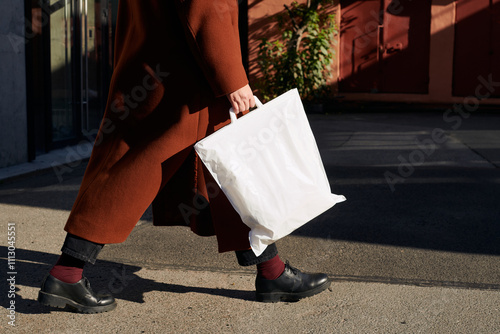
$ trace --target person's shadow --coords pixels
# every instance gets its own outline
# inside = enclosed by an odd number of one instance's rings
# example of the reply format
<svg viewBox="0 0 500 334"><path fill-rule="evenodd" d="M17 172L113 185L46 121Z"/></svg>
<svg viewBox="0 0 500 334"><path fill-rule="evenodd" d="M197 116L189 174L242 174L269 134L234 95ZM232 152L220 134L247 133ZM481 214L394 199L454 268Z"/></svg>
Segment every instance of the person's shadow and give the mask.
<svg viewBox="0 0 500 334"><path fill-rule="evenodd" d="M98 293L111 293L115 298L144 304L144 294L151 291L159 291L175 293L187 293L192 292L219 296L250 301L254 300L254 291L218 288L209 288L185 286L180 284L173 284L158 282L149 279L145 279L135 274L141 267L108 261L98 260L89 273L84 273L91 283L92 289ZM7 278L14 277L16 286L15 307L16 312L26 314L36 314L49 313L53 311L68 311L41 305L37 300L24 298L17 293L20 286L27 286L36 288L40 287L44 278L48 273L52 265L57 261L58 255L22 249L15 249L15 275L7 274ZM3 297L0 306L8 308L12 299ZM9 291L10 287L7 279L3 279L2 291ZM1 268L7 268L8 258L2 257L0 261ZM0 254L8 254L8 249L4 246L0 246Z"/></svg>

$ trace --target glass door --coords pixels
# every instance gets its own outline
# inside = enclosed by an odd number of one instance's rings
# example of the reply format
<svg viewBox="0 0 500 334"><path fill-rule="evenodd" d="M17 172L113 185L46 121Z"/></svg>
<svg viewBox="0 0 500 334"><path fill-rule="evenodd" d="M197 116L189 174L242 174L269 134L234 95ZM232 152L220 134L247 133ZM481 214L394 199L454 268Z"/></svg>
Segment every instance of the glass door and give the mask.
<svg viewBox="0 0 500 334"><path fill-rule="evenodd" d="M71 0L50 0L50 51L51 115L52 141L55 142L70 139L76 137L75 126L75 117L73 105L74 105L73 54L72 50L74 38L73 16L74 8Z"/></svg>
<svg viewBox="0 0 500 334"><path fill-rule="evenodd" d="M81 97L81 130L84 136L95 135L99 127L105 106L107 95L107 90L111 66L109 62L109 48L105 46L112 45L110 30L107 20L110 10L108 1L94 0L80 0L81 26L81 55L80 59Z"/></svg>
<svg viewBox="0 0 500 334"><path fill-rule="evenodd" d="M50 0L50 71L51 93L51 124L52 146L60 146L82 138L89 138L95 135L99 126L105 105L111 65L109 59L111 40L110 26L107 19L110 9L109 0Z"/></svg>

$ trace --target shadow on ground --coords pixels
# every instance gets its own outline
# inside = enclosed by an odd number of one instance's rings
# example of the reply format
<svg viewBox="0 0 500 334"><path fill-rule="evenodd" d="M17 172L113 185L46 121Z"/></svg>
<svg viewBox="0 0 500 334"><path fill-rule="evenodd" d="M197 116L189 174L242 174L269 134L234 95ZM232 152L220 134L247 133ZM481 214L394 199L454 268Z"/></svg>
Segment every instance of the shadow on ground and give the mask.
<svg viewBox="0 0 500 334"><path fill-rule="evenodd" d="M476 168L420 167L410 176L394 186L395 192L391 190L384 176L385 171L397 172L397 168L336 166L327 168L333 192L347 196L347 201L339 204L326 213L328 219L323 215L296 231L294 235L409 247L455 252L500 255L500 169ZM43 177L36 176L0 185L0 203L34 207L40 207L69 211L73 205L85 166L81 165L60 184L53 173L49 173ZM142 218L151 221L150 214Z"/></svg>
<svg viewBox="0 0 500 334"><path fill-rule="evenodd" d="M136 274L142 267L103 260L98 260L93 268L84 274L92 284L92 289L98 293L111 293L115 298L138 303L144 303L144 295L151 291L159 291L183 294L188 293L195 293L213 295L249 301L254 301L254 292L234 289L197 287L159 282L141 277ZM16 249L16 266L15 285L39 288L43 279L57 259L59 255L21 249ZM27 314L39 314L57 310L40 305L36 300L25 299L16 293L16 312ZM1 306L7 308L10 299L2 299ZM3 268L7 268L7 260L2 257L0 263ZM7 254L7 247L1 246L0 250L1 254ZM3 279L3 291L7 291L7 284Z"/></svg>

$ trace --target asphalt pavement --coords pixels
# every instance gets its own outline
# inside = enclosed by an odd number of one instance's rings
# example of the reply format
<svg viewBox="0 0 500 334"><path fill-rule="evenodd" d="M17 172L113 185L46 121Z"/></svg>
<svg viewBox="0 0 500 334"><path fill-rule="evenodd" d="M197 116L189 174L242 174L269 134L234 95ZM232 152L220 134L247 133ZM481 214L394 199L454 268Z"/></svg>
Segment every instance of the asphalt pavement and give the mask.
<svg viewBox="0 0 500 334"><path fill-rule="evenodd" d="M111 291L118 300L118 309L108 313L85 315L40 306L36 300L41 281L57 258L65 235L63 227L77 193L87 162L74 159L62 174L49 167L56 159L67 159L67 154L45 159L43 168L33 169L37 162L0 171L0 219L1 237L2 295L0 331L26 333L500 333L500 113L473 113L467 118L438 111L409 113L403 111L387 113L351 113L309 116L333 191L345 195L347 199L277 243L281 258L304 271L328 273L334 282L329 290L296 303L263 304L255 301L253 289L256 268L239 267L233 253L218 254L215 237L197 237L185 227L153 227L148 209L125 243L105 246L95 266L86 266L85 272L95 291ZM15 262L9 252L9 234L15 232ZM15 295L10 294L11 286L15 286Z"/></svg>

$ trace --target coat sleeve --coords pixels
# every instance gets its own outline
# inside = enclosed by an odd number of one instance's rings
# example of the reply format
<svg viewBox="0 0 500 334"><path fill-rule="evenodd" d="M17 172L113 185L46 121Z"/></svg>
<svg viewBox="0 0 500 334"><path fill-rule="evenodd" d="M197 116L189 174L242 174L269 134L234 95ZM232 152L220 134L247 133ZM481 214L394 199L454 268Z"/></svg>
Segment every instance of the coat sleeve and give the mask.
<svg viewBox="0 0 500 334"><path fill-rule="evenodd" d="M188 43L214 93L218 97L231 93L248 84L248 79L242 63L238 26L238 0L175 0L177 11L185 32Z"/></svg>

